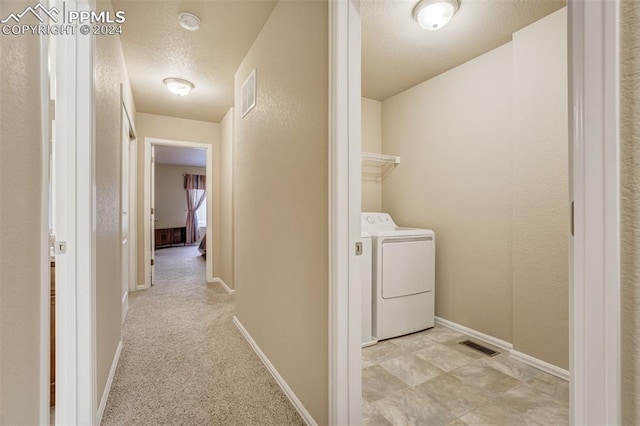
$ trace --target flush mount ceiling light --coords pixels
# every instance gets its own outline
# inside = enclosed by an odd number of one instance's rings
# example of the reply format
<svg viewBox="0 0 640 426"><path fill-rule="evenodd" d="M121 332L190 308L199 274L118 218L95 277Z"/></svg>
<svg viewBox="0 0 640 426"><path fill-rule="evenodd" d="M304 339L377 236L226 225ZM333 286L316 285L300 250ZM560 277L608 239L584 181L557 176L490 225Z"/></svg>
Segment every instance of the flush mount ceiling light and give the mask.
<svg viewBox="0 0 640 426"><path fill-rule="evenodd" d="M179 14L179 22L182 27L190 31L195 31L199 29L200 25L200 19L195 15L191 13L187 12L183 12Z"/></svg>
<svg viewBox="0 0 640 426"><path fill-rule="evenodd" d="M422 0L417 5L414 10L413 16L422 28L429 30L436 30L442 28L448 23L459 8L459 4L457 0Z"/></svg>
<svg viewBox="0 0 640 426"><path fill-rule="evenodd" d="M190 93L190 92L194 87L193 83L189 81L183 79L177 78L167 78L163 80L163 81L169 91L174 94L178 96L184 96Z"/></svg>

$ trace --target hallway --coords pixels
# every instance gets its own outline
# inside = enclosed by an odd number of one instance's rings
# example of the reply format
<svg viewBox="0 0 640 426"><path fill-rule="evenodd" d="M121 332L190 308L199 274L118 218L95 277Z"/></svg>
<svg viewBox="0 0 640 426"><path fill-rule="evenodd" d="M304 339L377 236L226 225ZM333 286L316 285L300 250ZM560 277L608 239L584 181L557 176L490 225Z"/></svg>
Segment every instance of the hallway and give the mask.
<svg viewBox="0 0 640 426"><path fill-rule="evenodd" d="M217 284L206 284L205 279L205 262L198 252L197 245L156 250L155 285L150 289L130 294L130 308L124 329L123 348L103 417L102 425L214 425L231 424L254 425L296 425L304 424L294 408L232 322L234 296L228 294Z"/></svg>

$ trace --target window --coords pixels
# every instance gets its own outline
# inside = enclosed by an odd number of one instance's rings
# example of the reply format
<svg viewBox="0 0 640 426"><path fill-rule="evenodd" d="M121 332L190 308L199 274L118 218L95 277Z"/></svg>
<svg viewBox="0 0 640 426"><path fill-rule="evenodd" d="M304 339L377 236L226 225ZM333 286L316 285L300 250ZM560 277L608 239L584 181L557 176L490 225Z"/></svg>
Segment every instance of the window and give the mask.
<svg viewBox="0 0 640 426"><path fill-rule="evenodd" d="M206 196L205 198L201 205L196 211L197 218L199 227L206 227L207 225L207 203ZM195 199L199 199L199 198L205 190L197 190L197 198Z"/></svg>

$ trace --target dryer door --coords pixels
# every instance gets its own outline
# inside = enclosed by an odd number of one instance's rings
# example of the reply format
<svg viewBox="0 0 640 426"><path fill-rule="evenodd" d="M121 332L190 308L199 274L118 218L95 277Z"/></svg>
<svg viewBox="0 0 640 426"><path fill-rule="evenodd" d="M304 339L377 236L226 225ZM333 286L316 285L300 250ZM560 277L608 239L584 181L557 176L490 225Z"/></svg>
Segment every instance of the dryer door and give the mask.
<svg viewBox="0 0 640 426"><path fill-rule="evenodd" d="M435 250L433 237L409 238L385 239L382 244L382 299L388 299L426 292L433 290L435 278Z"/></svg>

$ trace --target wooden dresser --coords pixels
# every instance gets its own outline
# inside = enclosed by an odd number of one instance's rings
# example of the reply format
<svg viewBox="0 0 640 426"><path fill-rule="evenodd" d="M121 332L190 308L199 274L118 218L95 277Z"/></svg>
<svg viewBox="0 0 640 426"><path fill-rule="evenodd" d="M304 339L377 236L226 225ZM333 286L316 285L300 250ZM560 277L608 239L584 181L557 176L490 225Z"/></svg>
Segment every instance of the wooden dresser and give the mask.
<svg viewBox="0 0 640 426"><path fill-rule="evenodd" d="M175 244L181 244L186 245L186 227L178 227L180 228L175 228L155 229L155 248L166 246L171 246Z"/></svg>

